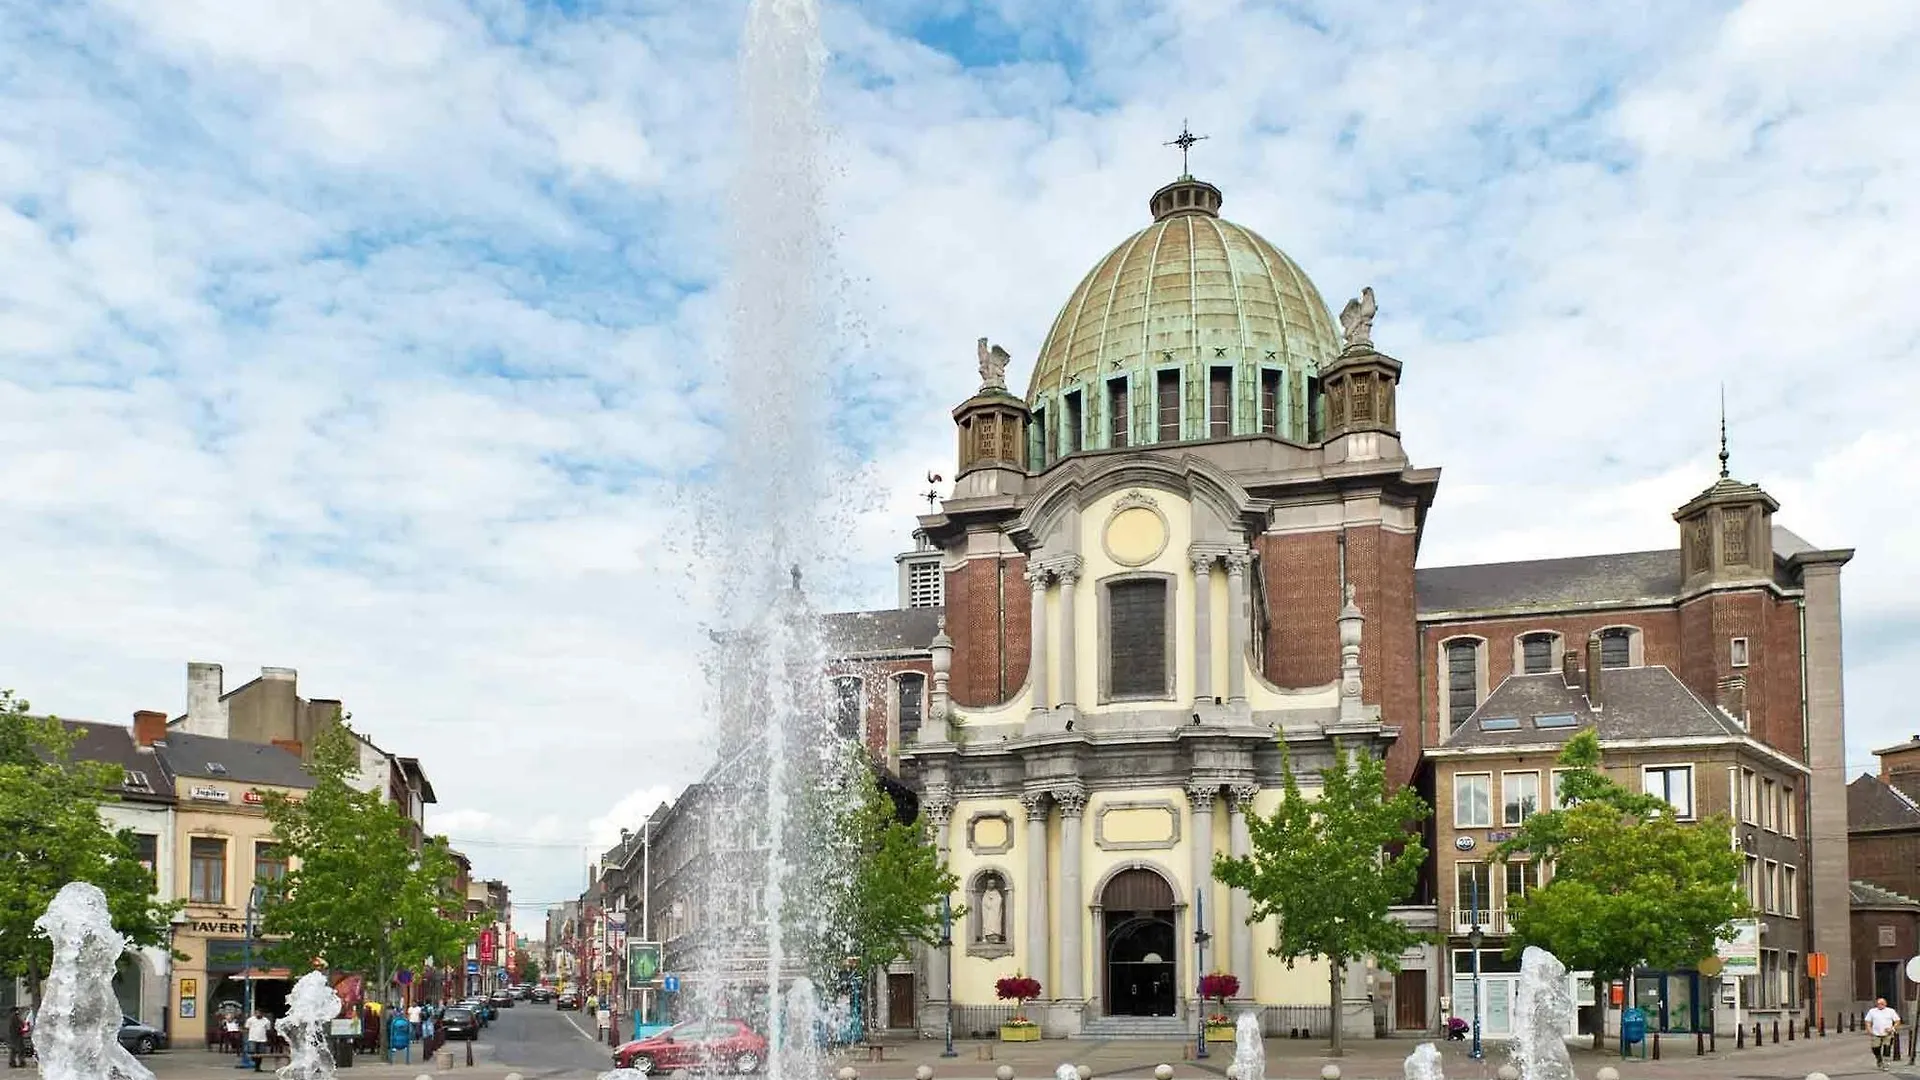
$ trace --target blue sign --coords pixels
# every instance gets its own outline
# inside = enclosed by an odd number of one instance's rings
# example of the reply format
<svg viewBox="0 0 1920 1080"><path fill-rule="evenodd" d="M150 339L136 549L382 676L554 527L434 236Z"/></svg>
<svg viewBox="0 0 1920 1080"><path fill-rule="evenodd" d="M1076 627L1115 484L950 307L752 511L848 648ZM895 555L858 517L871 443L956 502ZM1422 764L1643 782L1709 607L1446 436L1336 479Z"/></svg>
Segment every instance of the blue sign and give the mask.
<svg viewBox="0 0 1920 1080"><path fill-rule="evenodd" d="M497 968L496 978L501 981L505 981L508 977L508 971L505 967Z"/></svg>
<svg viewBox="0 0 1920 1080"><path fill-rule="evenodd" d="M479 960L467 960L467 974L472 975L477 975L480 970Z"/></svg>
<svg viewBox="0 0 1920 1080"><path fill-rule="evenodd" d="M671 993L677 993L680 988L680 982L677 975L668 974L663 977L662 986L664 992Z"/></svg>

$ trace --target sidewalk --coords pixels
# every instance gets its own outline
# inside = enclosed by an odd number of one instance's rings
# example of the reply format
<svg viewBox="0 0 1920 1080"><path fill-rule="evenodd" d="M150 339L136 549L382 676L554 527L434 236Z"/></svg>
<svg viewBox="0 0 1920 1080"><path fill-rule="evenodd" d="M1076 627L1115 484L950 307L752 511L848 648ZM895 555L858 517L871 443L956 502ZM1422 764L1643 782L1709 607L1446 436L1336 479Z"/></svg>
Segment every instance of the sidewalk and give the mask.
<svg viewBox="0 0 1920 1080"><path fill-rule="evenodd" d="M912 1080L919 1065L931 1066L937 1080L993 1080L999 1066L1011 1067L1017 1080L1050 1080L1061 1063L1087 1066L1097 1078L1148 1080L1157 1064L1170 1064L1177 1080L1221 1080L1233 1057L1224 1046L1204 1061L1185 1060L1191 1044L1144 1041L1051 1040L1039 1043L959 1042L955 1059L942 1058L939 1041L919 1041L888 1045L884 1062L869 1062L862 1053L842 1054L828 1066L828 1076L845 1064L856 1069L861 1080ZM1870 1076L1920 1080L1920 1068L1875 1071L1865 1035L1843 1035L1695 1057L1692 1043L1667 1042L1662 1061L1621 1060L1616 1051L1572 1050L1576 1075L1588 1080L1604 1065L1614 1066L1625 1080L1798 1080L1818 1069L1833 1079ZM1318 1080L1324 1064L1338 1063L1343 1080L1404 1080L1404 1059L1418 1043L1401 1039L1357 1040L1342 1059L1327 1058L1324 1045L1284 1039L1267 1041L1266 1080ZM417 1058L410 1064L388 1065L376 1058L356 1057L352 1067L340 1070L338 1080L386 1080L427 1075L472 1080L499 1080L514 1071L531 1080L591 1076L595 1073L526 1066L510 1068L479 1054L474 1068L465 1067L464 1046L455 1050L455 1068L443 1071ZM206 1080L244 1076L231 1055L176 1050L143 1059L160 1080ZM1508 1059L1503 1044L1488 1044L1485 1060L1471 1061L1462 1043L1442 1045L1447 1080L1495 1080L1495 1070Z"/></svg>

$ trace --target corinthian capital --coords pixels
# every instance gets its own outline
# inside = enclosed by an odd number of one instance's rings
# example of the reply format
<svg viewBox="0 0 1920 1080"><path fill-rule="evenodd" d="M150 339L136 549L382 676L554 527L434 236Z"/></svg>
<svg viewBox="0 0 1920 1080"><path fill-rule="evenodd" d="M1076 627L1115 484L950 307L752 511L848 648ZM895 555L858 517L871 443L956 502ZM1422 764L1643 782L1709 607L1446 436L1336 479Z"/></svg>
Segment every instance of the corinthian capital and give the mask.
<svg viewBox="0 0 1920 1080"><path fill-rule="evenodd" d="M1239 574L1244 572L1251 563L1251 551L1244 549L1233 549L1225 552L1222 556L1229 574Z"/></svg>
<svg viewBox="0 0 1920 1080"><path fill-rule="evenodd" d="M1049 810L1048 802L1049 794L1043 791L1030 791L1022 794L1019 799L1029 823L1040 821L1044 822Z"/></svg>
<svg viewBox="0 0 1920 1080"><path fill-rule="evenodd" d="M1244 812L1252 809L1254 800L1260 790L1258 786L1253 784L1240 784L1232 786L1229 790L1235 807L1240 811Z"/></svg>
<svg viewBox="0 0 1920 1080"><path fill-rule="evenodd" d="M1220 787L1217 782L1207 782L1195 781L1189 783L1185 789L1194 810L1210 812Z"/></svg>
<svg viewBox="0 0 1920 1080"><path fill-rule="evenodd" d="M1023 573L1024 578L1031 588L1038 590L1045 589L1051 576L1051 572L1046 566L1030 565Z"/></svg>
<svg viewBox="0 0 1920 1080"><path fill-rule="evenodd" d="M1087 800L1087 793L1082 789L1076 787L1054 788L1050 794L1054 802L1060 809L1063 817L1070 818L1079 818L1083 813Z"/></svg>

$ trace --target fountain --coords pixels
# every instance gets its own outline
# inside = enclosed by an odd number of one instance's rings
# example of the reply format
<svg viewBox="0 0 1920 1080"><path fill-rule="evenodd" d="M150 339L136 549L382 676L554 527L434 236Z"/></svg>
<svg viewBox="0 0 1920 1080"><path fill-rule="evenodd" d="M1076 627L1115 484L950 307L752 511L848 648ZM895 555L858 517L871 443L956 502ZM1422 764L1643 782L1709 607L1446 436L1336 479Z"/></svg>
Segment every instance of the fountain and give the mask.
<svg viewBox="0 0 1920 1080"><path fill-rule="evenodd" d="M1510 1044L1512 1056L1524 1080L1574 1080L1575 1075L1565 1043L1565 1034L1572 1024L1574 1009L1568 989L1566 967L1550 952L1530 945L1523 953L1513 1019L1513 1033Z"/></svg>
<svg viewBox="0 0 1920 1080"><path fill-rule="evenodd" d="M1404 1080L1445 1080L1441 1062L1441 1053L1433 1042L1420 1043L1405 1060L1404 1069Z"/></svg>
<svg viewBox="0 0 1920 1080"><path fill-rule="evenodd" d="M104 893L91 883L71 882L62 888L33 926L53 942L53 962L31 1036L43 1080L154 1080L154 1075L117 1041L123 1013L112 985L117 961L129 948L129 942L113 928Z"/></svg>
<svg viewBox="0 0 1920 1080"><path fill-rule="evenodd" d="M1236 1022L1233 1067L1236 1080L1265 1080L1265 1058L1264 1039L1260 1016L1254 1011L1244 1011Z"/></svg>
<svg viewBox="0 0 1920 1080"><path fill-rule="evenodd" d="M1055 1080L1079 1080L1079 1070L1074 1064L1064 1063L1057 1067L1055 1074Z"/></svg>
<svg viewBox="0 0 1920 1080"><path fill-rule="evenodd" d="M335 1074L335 1065L328 1043L330 1022L341 1013L342 1001L329 984L324 972L315 970L302 976L291 990L287 1015L276 1022L276 1028L287 1040L290 1052L289 1064L276 1071L281 1080L330 1080Z"/></svg>

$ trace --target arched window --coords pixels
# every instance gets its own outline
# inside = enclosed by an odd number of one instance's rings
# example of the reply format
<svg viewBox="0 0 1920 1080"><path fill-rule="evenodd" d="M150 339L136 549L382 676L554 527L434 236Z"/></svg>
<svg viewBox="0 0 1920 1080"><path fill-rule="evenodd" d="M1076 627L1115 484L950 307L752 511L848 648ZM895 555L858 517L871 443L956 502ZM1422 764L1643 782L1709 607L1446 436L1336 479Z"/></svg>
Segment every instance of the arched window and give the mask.
<svg viewBox="0 0 1920 1080"><path fill-rule="evenodd" d="M900 674L895 680L895 699L898 739L901 746L915 742L924 713L926 677L916 671Z"/></svg>
<svg viewBox="0 0 1920 1080"><path fill-rule="evenodd" d="M1608 627L1599 632L1601 643L1601 665L1603 669L1622 668L1638 665L1644 661L1638 656L1639 632L1635 627Z"/></svg>
<svg viewBox="0 0 1920 1080"><path fill-rule="evenodd" d="M1465 723L1479 703L1481 678L1483 639L1475 637L1460 637L1443 643L1443 670L1446 706L1450 732L1457 730Z"/></svg>
<svg viewBox="0 0 1920 1080"><path fill-rule="evenodd" d="M1517 669L1521 674L1542 674L1552 672L1558 661L1559 634L1549 631L1540 631L1526 634L1519 638L1520 648Z"/></svg>
<svg viewBox="0 0 1920 1080"><path fill-rule="evenodd" d="M842 738L860 740L863 734L862 713L862 679L851 676L842 676L833 680L834 696L834 732Z"/></svg>

